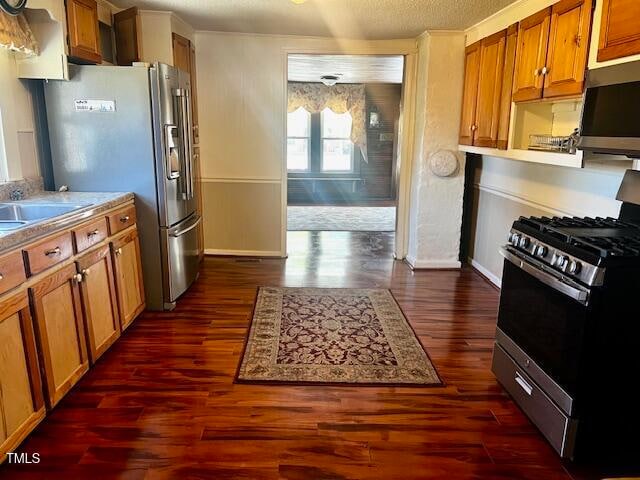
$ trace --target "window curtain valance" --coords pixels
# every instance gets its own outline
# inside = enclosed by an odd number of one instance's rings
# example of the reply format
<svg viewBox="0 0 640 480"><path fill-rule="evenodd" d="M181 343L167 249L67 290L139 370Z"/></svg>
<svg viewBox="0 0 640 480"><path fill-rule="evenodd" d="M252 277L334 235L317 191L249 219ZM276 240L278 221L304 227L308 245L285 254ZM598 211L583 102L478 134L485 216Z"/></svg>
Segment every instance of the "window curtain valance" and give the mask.
<svg viewBox="0 0 640 480"><path fill-rule="evenodd" d="M352 118L351 141L360 148L365 161L367 161L366 103L365 98L365 85L338 84L330 86L318 83L306 83L288 82L288 113L293 112L302 107L311 113L318 113L327 108L338 114L349 112Z"/></svg>
<svg viewBox="0 0 640 480"><path fill-rule="evenodd" d="M25 54L29 56L35 56L39 54L39 49L35 38L23 14L12 16L0 10L0 47Z"/></svg>

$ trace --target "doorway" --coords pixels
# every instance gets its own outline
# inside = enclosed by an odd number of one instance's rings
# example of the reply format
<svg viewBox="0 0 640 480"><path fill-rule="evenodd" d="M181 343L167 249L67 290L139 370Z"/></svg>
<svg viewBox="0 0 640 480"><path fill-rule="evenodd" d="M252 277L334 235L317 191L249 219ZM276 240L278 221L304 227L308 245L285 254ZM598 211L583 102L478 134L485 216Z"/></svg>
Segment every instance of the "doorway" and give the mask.
<svg viewBox="0 0 640 480"><path fill-rule="evenodd" d="M378 234L388 242L393 243L397 226L399 134L405 70L405 60L403 55L341 55L289 54L288 58L287 149L287 227L290 244L298 244L305 232L339 232L343 235Z"/></svg>

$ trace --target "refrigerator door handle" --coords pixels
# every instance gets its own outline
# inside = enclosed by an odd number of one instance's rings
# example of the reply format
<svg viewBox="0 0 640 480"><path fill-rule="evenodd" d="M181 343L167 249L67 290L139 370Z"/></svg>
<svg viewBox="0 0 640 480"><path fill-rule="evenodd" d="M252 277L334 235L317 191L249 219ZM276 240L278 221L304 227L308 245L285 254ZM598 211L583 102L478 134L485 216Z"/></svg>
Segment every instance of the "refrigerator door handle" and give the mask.
<svg viewBox="0 0 640 480"><path fill-rule="evenodd" d="M178 179L180 176L180 150L176 144L176 140L178 131L178 127L175 125L165 125L165 148L166 170L166 175L169 180Z"/></svg>
<svg viewBox="0 0 640 480"><path fill-rule="evenodd" d="M195 222L194 222L190 225L184 229L169 233L170 237L172 237L176 238L181 236L187 233L197 227L201 222L202 218L198 217Z"/></svg>
<svg viewBox="0 0 640 480"><path fill-rule="evenodd" d="M192 116L191 93L189 89L185 89L185 102L187 114L187 119L185 133L185 137L188 147L188 155L186 159L189 166L189 176L188 181L190 185L190 199L193 199L195 195L194 190L194 180L193 157L192 125Z"/></svg>

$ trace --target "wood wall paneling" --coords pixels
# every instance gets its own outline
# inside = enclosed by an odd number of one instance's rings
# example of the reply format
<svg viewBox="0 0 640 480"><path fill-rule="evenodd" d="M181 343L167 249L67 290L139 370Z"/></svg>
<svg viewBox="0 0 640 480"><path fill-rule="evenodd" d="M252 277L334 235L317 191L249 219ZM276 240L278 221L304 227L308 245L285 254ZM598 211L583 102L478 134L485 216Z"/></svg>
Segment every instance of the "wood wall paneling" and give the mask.
<svg viewBox="0 0 640 480"><path fill-rule="evenodd" d="M637 0L603 0L603 7L597 60L601 62L629 56L633 55L640 54L640 2Z"/></svg>

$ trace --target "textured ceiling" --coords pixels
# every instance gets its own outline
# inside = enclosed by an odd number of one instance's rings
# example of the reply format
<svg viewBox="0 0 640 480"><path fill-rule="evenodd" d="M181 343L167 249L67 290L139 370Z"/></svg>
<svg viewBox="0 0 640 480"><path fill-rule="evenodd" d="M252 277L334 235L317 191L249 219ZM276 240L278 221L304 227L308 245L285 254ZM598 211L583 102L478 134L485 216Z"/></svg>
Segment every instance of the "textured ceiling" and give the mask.
<svg viewBox="0 0 640 480"><path fill-rule="evenodd" d="M368 56L362 55L358 56L348 55L296 55L288 55L288 81L307 82L317 82L321 81L320 77L324 75L340 75L339 83L391 83L400 84L403 80L404 57L400 56Z"/></svg>
<svg viewBox="0 0 640 480"><path fill-rule="evenodd" d="M198 30L207 30L237 32L373 39L387 39L412 38L429 29L464 29L471 26L509 4L515 0L307 0L305 4L297 5L288 0L114 0L121 7L137 6L144 9L165 10L173 11Z"/></svg>

